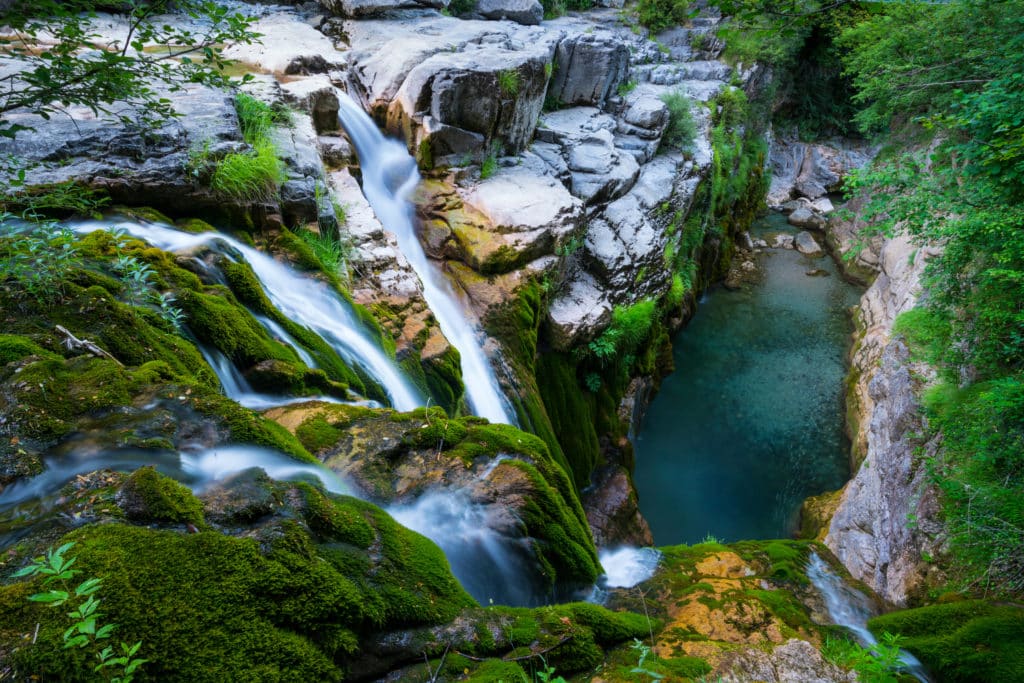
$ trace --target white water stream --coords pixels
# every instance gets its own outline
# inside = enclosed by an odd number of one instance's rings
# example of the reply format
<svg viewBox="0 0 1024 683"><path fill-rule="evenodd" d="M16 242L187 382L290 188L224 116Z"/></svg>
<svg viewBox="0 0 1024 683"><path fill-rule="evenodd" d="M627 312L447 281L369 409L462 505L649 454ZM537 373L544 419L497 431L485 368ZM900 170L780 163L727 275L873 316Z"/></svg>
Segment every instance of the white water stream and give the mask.
<svg viewBox="0 0 1024 683"><path fill-rule="evenodd" d="M867 622L874 614L870 601L864 594L845 583L816 553L812 553L807 570L808 577L821 594L832 622L848 629L854 634L863 647L873 649L879 642L867 627ZM902 670L925 683L930 683L927 673L920 661L909 652L901 649L899 658Z"/></svg>
<svg viewBox="0 0 1024 683"><path fill-rule="evenodd" d="M345 93L337 91L340 106L339 119L352 141L360 162L363 192L384 227L395 235L401 251L422 281L425 300L437 320L444 335L459 350L464 384L472 412L495 423L515 424L515 420L500 389L492 367L451 283L429 261L415 232L412 205L407 199L420 180L416 163L402 142L385 138L369 116Z"/></svg>
<svg viewBox="0 0 1024 683"><path fill-rule="evenodd" d="M125 220L81 221L70 226L77 232L84 233L102 229L119 229L165 251L180 251L211 243L222 243L239 253L252 268L261 285L273 304L288 318L314 331L344 358L361 366L382 385L396 409L404 411L423 405L418 393L401 373L397 366L362 330L355 316L339 295L322 282L301 275L265 254L221 233L209 232L196 234L183 232L164 225ZM245 393L241 387L236 387L241 393Z"/></svg>

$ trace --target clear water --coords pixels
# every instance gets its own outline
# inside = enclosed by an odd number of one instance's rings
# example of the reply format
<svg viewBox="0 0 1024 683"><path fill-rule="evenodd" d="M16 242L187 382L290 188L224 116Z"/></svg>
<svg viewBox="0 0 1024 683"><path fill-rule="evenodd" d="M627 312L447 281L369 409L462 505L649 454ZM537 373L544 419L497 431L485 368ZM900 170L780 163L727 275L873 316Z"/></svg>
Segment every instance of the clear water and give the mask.
<svg viewBox="0 0 1024 683"><path fill-rule="evenodd" d="M857 288L844 282L829 258L808 259L794 250L765 250L760 259L765 274L761 283L736 292L715 287L705 298L689 326L677 337L674 348L675 372L665 380L635 439L636 459L635 480L642 512L649 522L657 545L698 542L710 534L723 541L790 536L795 527L801 503L806 497L839 488L848 478L848 448L842 428L842 400L845 359L852 327L847 311L860 297ZM755 238L768 232L791 230L780 215L775 214L761 220L752 232ZM813 268L828 271L828 277L807 276Z"/></svg>

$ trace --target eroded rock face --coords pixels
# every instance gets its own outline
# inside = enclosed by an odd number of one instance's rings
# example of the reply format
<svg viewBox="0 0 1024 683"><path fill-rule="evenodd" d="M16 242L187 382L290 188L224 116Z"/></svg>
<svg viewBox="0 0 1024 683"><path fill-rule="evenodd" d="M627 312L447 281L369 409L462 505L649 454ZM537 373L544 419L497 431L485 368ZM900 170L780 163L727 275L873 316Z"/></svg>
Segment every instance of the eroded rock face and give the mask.
<svg viewBox="0 0 1024 683"><path fill-rule="evenodd" d="M486 19L499 20L507 19L523 25L537 25L541 23L544 11L541 3L537 0L477 0L476 11Z"/></svg>
<svg viewBox="0 0 1024 683"><path fill-rule="evenodd" d="M584 105L603 106L608 98L615 93L619 84L627 79L629 55L626 43L603 35L584 34L569 37L559 42L554 61L554 71L549 89L549 95L565 105Z"/></svg>
<svg viewBox="0 0 1024 683"><path fill-rule="evenodd" d="M324 6L328 11L341 16L357 18L374 16L393 10L415 8L426 8L443 9L448 6L450 0L319 0L320 4Z"/></svg>
<svg viewBox="0 0 1024 683"><path fill-rule="evenodd" d="M777 208L793 197L804 197L813 200L837 189L848 172L866 165L878 150L864 143L847 140L833 140L826 144L802 142L776 138L771 144L770 159L772 179L767 198L769 207Z"/></svg>
<svg viewBox="0 0 1024 683"><path fill-rule="evenodd" d="M905 346L890 336L895 317L916 305L920 291L920 276L931 250L917 251L905 236L886 241L881 252L881 271L862 299L858 315L859 336L852 359L853 384L846 398L856 474L842 493L825 540L855 578L863 581L888 601L902 606L922 587L925 577L921 552L935 552L941 527L935 522L938 512L935 492L929 487L922 459L914 453L921 444L915 434L925 431L918 398L920 387L915 377L927 377L932 373L927 367L911 362ZM935 444L924 444L926 452Z"/></svg>
<svg viewBox="0 0 1024 683"><path fill-rule="evenodd" d="M858 679L856 672L845 671L825 660L820 651L809 642L793 638L777 647L770 653L757 649L738 650L726 656L716 671L719 680L728 683L744 683L748 681L757 681L765 683L855 683Z"/></svg>

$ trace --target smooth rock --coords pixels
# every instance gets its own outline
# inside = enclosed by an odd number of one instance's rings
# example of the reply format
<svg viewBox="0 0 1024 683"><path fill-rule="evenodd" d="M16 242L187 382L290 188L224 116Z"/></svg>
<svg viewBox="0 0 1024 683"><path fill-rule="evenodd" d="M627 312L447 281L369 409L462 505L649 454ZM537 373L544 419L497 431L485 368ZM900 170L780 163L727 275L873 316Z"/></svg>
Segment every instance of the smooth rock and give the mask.
<svg viewBox="0 0 1024 683"><path fill-rule="evenodd" d="M813 236L808 232L802 231L793 238L795 249L806 256L815 257L823 256L824 252Z"/></svg>
<svg viewBox="0 0 1024 683"><path fill-rule="evenodd" d="M497 20L507 19L525 25L539 25L543 18L543 7L538 0L477 0L476 12L488 19Z"/></svg>
<svg viewBox="0 0 1024 683"><path fill-rule="evenodd" d="M826 221L823 217L808 208L801 207L791 212L787 219L788 224L807 229L820 230L824 229Z"/></svg>

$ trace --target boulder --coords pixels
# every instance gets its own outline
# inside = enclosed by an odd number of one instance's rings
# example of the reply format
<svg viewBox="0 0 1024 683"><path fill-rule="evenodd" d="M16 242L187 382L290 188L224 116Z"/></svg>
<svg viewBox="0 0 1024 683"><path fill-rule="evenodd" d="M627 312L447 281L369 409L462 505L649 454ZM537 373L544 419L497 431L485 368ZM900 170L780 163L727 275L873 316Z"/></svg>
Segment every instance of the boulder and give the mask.
<svg viewBox="0 0 1024 683"><path fill-rule="evenodd" d="M280 75L295 75L324 74L344 69L346 65L345 55L334 48L332 41L310 24L302 20L293 12L275 12L257 20L253 25L253 29L262 35L259 41L248 44L236 44L225 48L225 56L259 71Z"/></svg>
<svg viewBox="0 0 1024 683"><path fill-rule="evenodd" d="M336 89L328 76L324 75L318 75L305 78L300 78L283 82L280 87L285 101L293 107L309 114L312 119L314 127L318 134L340 130L340 125L338 117L339 105Z"/></svg>
<svg viewBox="0 0 1024 683"><path fill-rule="evenodd" d="M543 5L537 0L478 0L475 11L487 19L500 20L507 19L525 25L539 25L543 18Z"/></svg>
<svg viewBox="0 0 1024 683"><path fill-rule="evenodd" d="M808 232L802 231L793 238L795 249L806 256L815 257L823 256L824 252L813 236Z"/></svg>
<svg viewBox="0 0 1024 683"><path fill-rule="evenodd" d="M415 151L428 144L433 159L454 155L458 157L467 153L483 154L495 148L512 155L524 149L532 137L544 101L546 52L542 49L514 51L488 45L485 49L441 53L431 56L411 70L388 108L387 126L390 131L404 134Z"/></svg>
<svg viewBox="0 0 1024 683"><path fill-rule="evenodd" d="M595 542L600 547L613 547L621 545L650 546L654 543L649 526L640 512L638 498L627 470L620 466L609 466L593 474L593 484L587 488L582 501Z"/></svg>
<svg viewBox="0 0 1024 683"><path fill-rule="evenodd" d="M393 10L419 8L446 9L450 0L319 0L320 4L333 13L344 17L360 18L383 14Z"/></svg>
<svg viewBox="0 0 1024 683"><path fill-rule="evenodd" d="M629 53L626 44L620 40L607 36L592 34L577 34L562 40L558 45L555 56L553 72L548 95L565 105L591 105L601 107L611 95L615 94L619 84L625 81L628 75Z"/></svg>
<svg viewBox="0 0 1024 683"><path fill-rule="evenodd" d="M807 229L820 230L824 229L826 222L824 217L807 208L801 207L793 211L787 218L788 223L795 226Z"/></svg>

